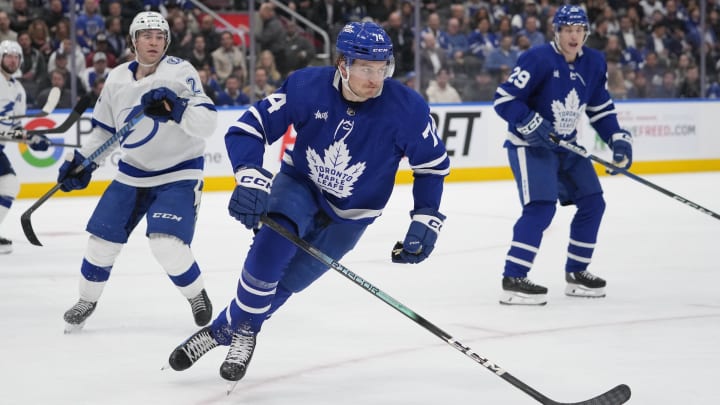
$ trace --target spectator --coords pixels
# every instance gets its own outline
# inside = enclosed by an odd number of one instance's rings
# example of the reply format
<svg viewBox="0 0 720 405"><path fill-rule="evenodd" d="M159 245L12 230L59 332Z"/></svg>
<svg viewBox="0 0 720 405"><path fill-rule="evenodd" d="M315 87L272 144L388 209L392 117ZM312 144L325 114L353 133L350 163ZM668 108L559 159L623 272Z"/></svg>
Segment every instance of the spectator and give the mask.
<svg viewBox="0 0 720 405"><path fill-rule="evenodd" d="M212 15L206 14L202 16L199 24L199 28L198 35L204 37L206 45L205 46L208 53L214 52L220 45L220 34L218 33Z"/></svg>
<svg viewBox="0 0 720 405"><path fill-rule="evenodd" d="M80 82L79 76L75 74L69 69L68 56L64 51L58 50L53 53L53 64L54 68L48 70L48 75L55 71L56 72L61 72L64 76L63 82L66 89L70 90L72 85L72 81L75 80L77 94L81 96L86 93ZM52 86L50 75L46 77L38 87L42 89Z"/></svg>
<svg viewBox="0 0 720 405"><path fill-rule="evenodd" d="M256 66L264 68L268 74L267 83L273 86L278 87L282 84L283 78L276 66L273 54L269 50L265 50L260 52Z"/></svg>
<svg viewBox="0 0 720 405"><path fill-rule="evenodd" d="M210 68L203 68L198 70L198 75L204 91L206 95L212 99L213 103L217 105L216 96L216 91L215 87L219 87L215 81L211 77Z"/></svg>
<svg viewBox="0 0 720 405"><path fill-rule="evenodd" d="M395 74L396 77L402 76L407 72L414 70L414 42L412 30L402 25L402 14L398 11L390 13L385 29L392 41L396 67Z"/></svg>
<svg viewBox="0 0 720 405"><path fill-rule="evenodd" d="M540 23L537 17L533 15L529 15L525 20L525 24L524 29L518 31L516 36L524 35L528 38L531 47L534 46L541 45L546 43L545 37L540 29Z"/></svg>
<svg viewBox="0 0 720 405"><path fill-rule="evenodd" d="M291 20L286 24L285 55L284 59L287 63L287 73L306 67L314 61L316 53L313 45L299 28L295 22Z"/></svg>
<svg viewBox="0 0 720 405"><path fill-rule="evenodd" d="M623 73L619 66L619 63L607 63L607 83L608 91L612 98L616 100L625 99L627 98L627 88L625 85Z"/></svg>
<svg viewBox="0 0 720 405"><path fill-rule="evenodd" d="M652 96L651 87L645 75L642 71L637 71L635 75L632 88L628 89L627 98L630 99L644 99Z"/></svg>
<svg viewBox="0 0 720 405"><path fill-rule="evenodd" d="M86 44L91 44L95 39L98 34L105 31L105 22L103 17L100 13L98 0L84 0L82 12L78 16L76 22L76 26L78 33L78 38L83 38Z"/></svg>
<svg viewBox="0 0 720 405"><path fill-rule="evenodd" d="M50 55L47 65L48 73L56 68L56 57L59 52L64 52L67 56L68 59L67 68L77 74L86 68L85 57L79 47L73 45L70 39L66 37L60 44L57 50Z"/></svg>
<svg viewBox="0 0 720 405"><path fill-rule="evenodd" d="M27 31L18 33L18 41L23 53L20 67L21 75L19 79L26 91L27 95L28 104L34 106L36 96L39 90L38 84L47 76L47 65L43 56L40 51L32 47L32 41Z"/></svg>
<svg viewBox="0 0 720 405"><path fill-rule="evenodd" d="M107 67L107 58L104 52L96 52L93 58L93 66L85 69L80 73L81 82L86 92L90 92L96 80L101 77L107 80L107 76L112 69Z"/></svg>
<svg viewBox="0 0 720 405"><path fill-rule="evenodd" d="M107 36L102 33L96 36L94 50L87 55L85 62L85 66L88 67L92 66L93 62L94 55L99 52L105 53L106 58L108 67L113 68L116 66L117 62L116 58L111 49L108 43Z"/></svg>
<svg viewBox="0 0 720 405"><path fill-rule="evenodd" d="M98 77L95 81L93 85L92 89L90 93L90 105L95 106L101 94L105 84L106 79L102 77Z"/></svg>
<svg viewBox="0 0 720 405"><path fill-rule="evenodd" d="M619 37L622 49L633 48L637 49L637 45L635 39L637 37L638 33L629 16L625 15L620 18L620 28Z"/></svg>
<svg viewBox="0 0 720 405"><path fill-rule="evenodd" d="M17 32L11 29L10 24L10 19L8 14L6 11L0 10L0 42L5 40L9 40L16 41L17 39Z"/></svg>
<svg viewBox="0 0 720 405"><path fill-rule="evenodd" d="M662 83L653 87L652 98L670 99L678 97L678 91L675 73L671 70L666 70L662 77Z"/></svg>
<svg viewBox="0 0 720 405"><path fill-rule="evenodd" d="M170 26L170 41L167 53L169 55L178 57L184 59L188 59L193 49L193 39L191 31L188 29L187 24L186 17L183 13L178 11L173 13L169 20Z"/></svg>
<svg viewBox="0 0 720 405"><path fill-rule="evenodd" d="M684 79L680 84L678 92L678 97L683 98L698 98L702 97L701 86L700 88L699 71L698 66L692 64L687 70L686 75Z"/></svg>
<svg viewBox="0 0 720 405"><path fill-rule="evenodd" d="M220 47L211 54L217 79L223 84L226 79L232 74L232 72L235 67L242 67L245 72L241 78L244 81L247 77L245 52L235 45L233 35L229 31L225 31L221 35Z"/></svg>
<svg viewBox="0 0 720 405"><path fill-rule="evenodd" d="M620 46L620 38L616 35L612 34L608 36L608 40L605 47L603 51L605 55L606 62L609 64L614 63L620 63L624 60L623 52Z"/></svg>
<svg viewBox="0 0 720 405"><path fill-rule="evenodd" d="M127 35L122 33L122 21L120 17L112 16L106 20L107 30L105 37L107 41L108 47L106 54L113 54L116 60L115 63L117 63L117 59L122 56L127 46ZM115 5L120 3L111 3Z"/></svg>
<svg viewBox="0 0 720 405"><path fill-rule="evenodd" d="M71 38L70 25L69 19L65 18L57 23L54 27L52 31L51 39L50 40L53 51L58 49L63 40Z"/></svg>
<svg viewBox="0 0 720 405"><path fill-rule="evenodd" d="M511 19L511 25L514 31L518 31L524 28L526 19L530 16L536 17L539 21L541 20L540 9L537 4L535 0L525 0L523 4L523 11L519 13L515 13Z"/></svg>
<svg viewBox="0 0 720 405"><path fill-rule="evenodd" d="M441 68L437 74L434 80L431 80L426 90L427 99L429 103L461 103L462 99L456 89L449 83L450 75L446 68Z"/></svg>
<svg viewBox="0 0 720 405"><path fill-rule="evenodd" d="M595 21L595 25L588 36L586 43L586 46L600 51L604 50L607 44L608 38L608 21L604 17L600 17L599 19Z"/></svg>
<svg viewBox="0 0 720 405"><path fill-rule="evenodd" d="M63 11L63 7L62 0L49 0L47 8L43 9L42 20L46 22L51 32L54 32L56 26L59 22L67 19L65 12Z"/></svg>
<svg viewBox="0 0 720 405"><path fill-rule="evenodd" d="M28 7L27 0L12 0L12 8L9 13L10 23L10 29L18 33L25 31L27 31L31 21L39 17L34 11Z"/></svg>
<svg viewBox="0 0 720 405"><path fill-rule="evenodd" d="M468 40L470 53L481 61L484 61L489 53L498 46L498 39L494 32L490 32L491 24L489 18L480 18L477 23L475 28L469 36Z"/></svg>
<svg viewBox="0 0 720 405"><path fill-rule="evenodd" d="M474 76L474 81L469 84L462 92L462 99L465 101L492 101L496 90L499 83L495 80L493 78L489 71L485 69L480 69Z"/></svg>
<svg viewBox="0 0 720 405"><path fill-rule="evenodd" d="M420 62L420 87L423 89L427 88L430 80L435 77L435 76L440 69L448 66L448 57L444 50L438 47L435 38L432 33L428 32L423 34L423 46L421 47Z"/></svg>
<svg viewBox="0 0 720 405"><path fill-rule="evenodd" d="M256 100L262 99L271 94L275 91L275 87L267 83L268 75L266 69L260 67L255 69L255 82L251 85L245 86L242 92L252 97Z"/></svg>
<svg viewBox="0 0 720 405"><path fill-rule="evenodd" d="M662 80L662 76L665 70L665 66L662 65L656 52L648 52L645 57L645 63L641 69L646 77L653 85L657 85L661 84Z"/></svg>
<svg viewBox="0 0 720 405"><path fill-rule="evenodd" d="M41 19L35 19L30 24L28 28L28 33L31 39L33 48L38 50L46 60L53 51L50 40L50 32L46 23Z"/></svg>
<svg viewBox="0 0 720 405"><path fill-rule="evenodd" d="M452 59L462 58L469 49L468 37L464 33L460 32L460 21L456 18L450 18L447 23L447 31L441 31L439 36L437 39L437 43L440 48L444 49L449 58Z"/></svg>
<svg viewBox="0 0 720 405"><path fill-rule="evenodd" d="M512 48L513 42L513 36L507 35L501 38L499 47L493 50L488 56L486 60L485 66L494 77L498 77L502 68L511 69L516 63L519 55L517 50Z"/></svg>
<svg viewBox="0 0 720 405"><path fill-rule="evenodd" d="M216 93L216 106L241 106L250 104L250 100L247 94L243 93L240 89L241 87L241 83L239 78L235 76L229 76L226 81L224 89Z"/></svg>
<svg viewBox="0 0 720 405"><path fill-rule="evenodd" d="M195 35L193 42L193 47L187 59L198 71L207 67L211 70L215 69L214 68L212 55L207 51L206 42L206 38L201 35Z"/></svg>
<svg viewBox="0 0 720 405"><path fill-rule="evenodd" d="M36 105L41 106L46 104L49 93L53 87L58 87L61 91L61 95L56 108L63 109L71 109L74 105L69 89L66 87L65 76L64 72L56 69L50 73L50 82L51 86L45 88L38 93L36 100Z"/></svg>
<svg viewBox="0 0 720 405"><path fill-rule="evenodd" d="M285 29L282 23L275 13L274 6L272 3L262 3L258 13L261 20L260 29L256 34L256 39L259 50L269 50L273 53L278 70L283 76L287 76L289 61L285 61L286 37Z"/></svg>
<svg viewBox="0 0 720 405"><path fill-rule="evenodd" d="M428 15L426 23L426 27L422 30L421 34L432 34L439 46L439 39L442 34L441 26L441 22L439 14L435 12ZM413 25L411 28L415 27Z"/></svg>

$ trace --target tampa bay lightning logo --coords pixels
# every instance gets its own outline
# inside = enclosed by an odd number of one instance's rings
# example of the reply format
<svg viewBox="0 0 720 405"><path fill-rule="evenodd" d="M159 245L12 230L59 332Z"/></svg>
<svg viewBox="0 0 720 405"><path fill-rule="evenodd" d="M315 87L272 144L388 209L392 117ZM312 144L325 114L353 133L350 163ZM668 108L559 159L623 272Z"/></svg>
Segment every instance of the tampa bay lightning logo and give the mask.
<svg viewBox="0 0 720 405"><path fill-rule="evenodd" d="M14 103L15 102L11 101L4 106L0 107L0 116L11 115L11 114L14 109ZM11 125L13 121L9 120L2 120L0 123L7 125Z"/></svg>
<svg viewBox="0 0 720 405"><path fill-rule="evenodd" d="M153 127L151 131L145 136L137 142L130 144L125 142L128 137L136 130L134 129L128 132L120 141L121 145L125 148L129 149L133 148L137 148L145 144L151 140L157 133L159 126L159 121L153 119ZM129 122L130 118L133 117L143 109L142 105L138 105L133 108L127 116L124 122L125 123Z"/></svg>

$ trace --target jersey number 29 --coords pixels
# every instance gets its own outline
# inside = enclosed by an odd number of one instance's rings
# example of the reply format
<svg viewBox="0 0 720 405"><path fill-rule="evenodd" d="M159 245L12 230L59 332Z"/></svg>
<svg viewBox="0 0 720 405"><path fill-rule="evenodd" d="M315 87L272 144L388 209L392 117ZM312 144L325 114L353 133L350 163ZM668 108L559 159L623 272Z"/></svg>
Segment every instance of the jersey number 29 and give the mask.
<svg viewBox="0 0 720 405"><path fill-rule="evenodd" d="M520 67L516 66L508 78L507 81L514 84L517 87L522 89L526 86L530 78L530 73L525 70L521 70Z"/></svg>

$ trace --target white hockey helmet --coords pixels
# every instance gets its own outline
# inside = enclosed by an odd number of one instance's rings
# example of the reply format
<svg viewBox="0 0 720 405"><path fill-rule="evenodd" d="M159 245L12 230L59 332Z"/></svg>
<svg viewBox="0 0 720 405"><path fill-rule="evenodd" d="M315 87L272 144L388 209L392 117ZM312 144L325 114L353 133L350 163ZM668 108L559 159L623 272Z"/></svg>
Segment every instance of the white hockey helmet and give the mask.
<svg viewBox="0 0 720 405"><path fill-rule="evenodd" d="M2 58L7 54L15 54L19 56L19 65L22 65L23 61L23 53L22 49L19 44L15 41L11 40L3 40L0 44L0 63ZM12 74L16 72L7 72L5 73ZM2 68L4 72L5 70L4 65Z"/></svg>
<svg viewBox="0 0 720 405"><path fill-rule="evenodd" d="M164 33L166 41L164 52L168 50L171 38L169 25L167 21L160 13L152 11L145 11L137 14L132 21L129 28L129 32L134 49L138 32L145 30L160 30Z"/></svg>

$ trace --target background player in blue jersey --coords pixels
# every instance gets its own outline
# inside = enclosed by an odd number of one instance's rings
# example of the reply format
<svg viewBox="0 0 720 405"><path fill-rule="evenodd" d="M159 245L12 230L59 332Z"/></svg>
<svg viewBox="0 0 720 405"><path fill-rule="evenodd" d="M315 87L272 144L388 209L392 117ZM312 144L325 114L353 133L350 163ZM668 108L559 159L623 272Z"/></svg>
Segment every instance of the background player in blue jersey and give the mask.
<svg viewBox="0 0 720 405"><path fill-rule="evenodd" d="M438 137L427 103L415 92L391 78L394 66L391 39L377 24L352 22L338 34L336 67L311 67L294 72L277 91L254 105L230 128L226 136L227 149L234 168L237 185L229 205L230 214L250 229L258 226L262 214L266 213L284 227L338 260L354 247L365 230L382 212L391 194L400 161L406 155L414 173L413 195L414 201L410 225L401 249L392 256L395 263L420 263L431 253L445 217L439 211L444 179L449 171L449 161L444 144ZM219 345L231 345L220 370L221 376L230 382L243 378L255 346L256 337L264 321L294 293L300 292L329 269L269 228L263 227L257 233L243 266L237 289L237 295L209 326L198 331L171 353L169 361L174 370L186 370L206 352ZM262 168L264 147L282 137L291 123L297 131L294 149L285 154L280 171L271 183L271 174Z"/></svg>
<svg viewBox="0 0 720 405"><path fill-rule="evenodd" d="M26 94L22 84L13 77L22 64L23 54L22 49L16 41L4 40L0 44L0 87L2 91L0 95L0 116L6 116L10 117L24 115L26 111ZM0 136L0 225L4 221L19 191L20 186L15 172L4 150L5 144ZM47 150L50 142L46 136L38 134L28 140L28 145L31 149L42 151ZM0 121L0 132L21 128L21 122L17 119L5 119ZM0 236L0 254L7 254L12 252L12 241Z"/></svg>
<svg viewBox="0 0 720 405"><path fill-rule="evenodd" d="M567 284L566 294L571 296L604 297L606 281L586 271L591 261L605 205L599 180L590 160L559 147L550 137L554 136L569 142L575 142L582 114L586 113L592 126L613 151L613 161L618 167L629 168L632 161L632 138L629 132L620 128L612 99L607 91L605 59L601 53L583 45L589 34L588 17L580 6L564 5L558 9L553 19L555 38L551 43L532 48L522 54L507 80L498 87L494 101L494 109L508 124L509 134L505 144L523 208L522 214L513 227L513 239L506 258L500 303L545 305L547 289L530 281L527 277L540 246L544 230L549 226L556 211L556 200L562 205L575 205L577 209L571 224L565 271Z"/></svg>
<svg viewBox="0 0 720 405"><path fill-rule="evenodd" d="M64 313L67 333L81 328L95 308L115 262L130 234L145 216L147 224L146 233L152 253L181 293L189 302L196 325L205 325L212 319L212 310L199 268L190 247L193 236L203 185L204 153L207 139L216 129L216 109L210 98L205 95L197 72L188 61L165 55L170 41L170 32L168 22L158 12L140 12L130 24L130 35L136 60L119 65L109 74L93 112L93 131L81 149L76 151L59 169L58 181L63 192L87 187L97 163L83 168L82 162L131 118L144 111L145 115L125 138L106 150L96 161L102 160L120 145L122 152L116 177L104 192L86 228L90 235L85 255L82 261L78 302Z"/></svg>

